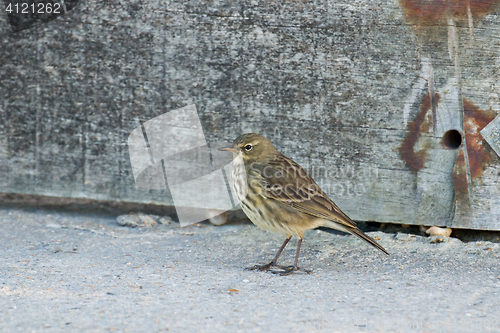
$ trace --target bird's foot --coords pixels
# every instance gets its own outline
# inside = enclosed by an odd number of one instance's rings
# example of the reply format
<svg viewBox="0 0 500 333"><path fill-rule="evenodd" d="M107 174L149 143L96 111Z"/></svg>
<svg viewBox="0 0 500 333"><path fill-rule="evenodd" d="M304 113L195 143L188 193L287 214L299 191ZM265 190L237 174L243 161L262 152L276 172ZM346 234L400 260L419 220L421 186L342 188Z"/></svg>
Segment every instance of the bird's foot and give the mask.
<svg viewBox="0 0 500 333"><path fill-rule="evenodd" d="M282 271L276 271L272 270L271 272L274 274L279 274L280 276L284 276L289 275L295 271L302 271L308 274L312 273L312 270L310 270L302 269L296 266L287 266L285 267L281 266L280 268L284 270Z"/></svg>
<svg viewBox="0 0 500 333"><path fill-rule="evenodd" d="M279 265L278 265L273 261L270 262L270 263L263 265L256 265L252 267L247 268L244 270L255 270L266 271L270 269L272 268L270 267L277 267L282 269L286 269L287 268Z"/></svg>

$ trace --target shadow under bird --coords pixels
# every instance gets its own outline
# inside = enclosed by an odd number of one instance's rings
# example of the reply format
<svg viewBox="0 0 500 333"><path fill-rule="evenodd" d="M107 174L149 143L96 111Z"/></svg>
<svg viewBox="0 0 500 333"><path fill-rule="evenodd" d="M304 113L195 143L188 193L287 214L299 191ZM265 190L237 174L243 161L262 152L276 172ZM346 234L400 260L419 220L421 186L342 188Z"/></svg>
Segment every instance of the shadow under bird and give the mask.
<svg viewBox="0 0 500 333"><path fill-rule="evenodd" d="M222 148L220 150L232 152L234 158L233 162L234 166L231 177L231 185L244 212L255 225L269 231L285 235L286 239L274 258L270 263L263 265L257 265L248 269L270 270L273 266L282 269L277 271L271 270L275 274L286 275L298 270L298 262L304 231L314 229L329 231L336 230L354 235L371 245L385 254L390 255L387 251L373 239L361 231L356 225L321 189L318 185L299 164L279 152L268 139L261 135L254 133L242 135L234 140L232 147ZM284 248L294 235L298 240L295 261L293 266L283 266L277 265L277 261Z"/></svg>

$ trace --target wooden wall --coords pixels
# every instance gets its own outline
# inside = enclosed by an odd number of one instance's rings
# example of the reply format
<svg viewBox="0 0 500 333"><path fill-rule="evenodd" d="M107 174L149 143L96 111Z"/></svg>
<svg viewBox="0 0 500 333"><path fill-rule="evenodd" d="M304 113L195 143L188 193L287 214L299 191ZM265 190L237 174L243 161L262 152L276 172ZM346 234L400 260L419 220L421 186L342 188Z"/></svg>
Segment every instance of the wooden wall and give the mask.
<svg viewBox="0 0 500 333"><path fill-rule="evenodd" d="M358 220L500 230L500 158L479 132L500 112L500 1L417 0L381 1L316 1L167 1L151 0L103 1L79 1L67 14L17 33L5 12L0 13L0 192L164 204L173 204L169 190L148 190L135 187L127 144L128 135L142 122L181 107L195 103L207 142L231 141L241 133L253 131L267 135L280 150L302 164L346 213Z"/></svg>

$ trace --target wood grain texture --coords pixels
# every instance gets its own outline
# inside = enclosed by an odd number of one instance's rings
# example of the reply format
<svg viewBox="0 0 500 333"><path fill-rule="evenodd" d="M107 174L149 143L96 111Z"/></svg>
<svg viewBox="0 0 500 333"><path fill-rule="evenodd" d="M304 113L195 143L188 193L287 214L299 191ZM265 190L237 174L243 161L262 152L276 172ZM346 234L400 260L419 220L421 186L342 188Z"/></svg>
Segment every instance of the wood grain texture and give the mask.
<svg viewBox="0 0 500 333"><path fill-rule="evenodd" d="M485 143L481 143L478 154L489 158L480 167L482 172L466 182L468 193L463 200L456 194L453 170L467 170L456 163L460 150L450 150L443 145L442 138L448 129L463 130L464 99L475 107L475 114L497 114L500 110L500 15L497 2L491 0L487 9L471 9L471 18L455 7L437 17L415 16L405 1L224 1L179 3L172 1L89 1L82 2L67 14L43 25L13 34L4 16L0 16L0 115L0 191L5 192L172 205L169 190L148 190L135 187L127 146L128 134L141 123L166 112L196 103L207 142L230 141L243 132L258 132L270 138L281 151L304 166L338 205L355 220L448 226L463 228L500 230L500 159ZM419 161L414 165L405 159L403 147Z"/></svg>

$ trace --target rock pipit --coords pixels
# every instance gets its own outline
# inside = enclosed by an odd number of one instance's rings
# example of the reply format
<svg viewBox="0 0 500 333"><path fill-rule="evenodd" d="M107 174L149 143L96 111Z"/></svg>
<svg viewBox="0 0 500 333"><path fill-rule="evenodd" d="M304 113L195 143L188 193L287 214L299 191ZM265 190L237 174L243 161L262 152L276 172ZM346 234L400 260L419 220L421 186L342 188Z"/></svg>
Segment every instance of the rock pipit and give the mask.
<svg viewBox="0 0 500 333"><path fill-rule="evenodd" d="M269 140L260 134L250 133L236 138L232 147L219 149L232 152L235 157L231 181L233 189L244 212L254 224L266 230L285 235L286 239L273 260L265 265L258 265L249 269L269 270L273 266L284 270L271 272L283 275L287 275L299 269L298 260L304 231L319 228L323 230L333 229L352 234L356 236L388 255L387 251L373 239L361 231L356 225L321 189L302 167L291 159L278 152ZM276 264L279 257L286 245L293 236L298 237L298 243L294 265L285 267Z"/></svg>

